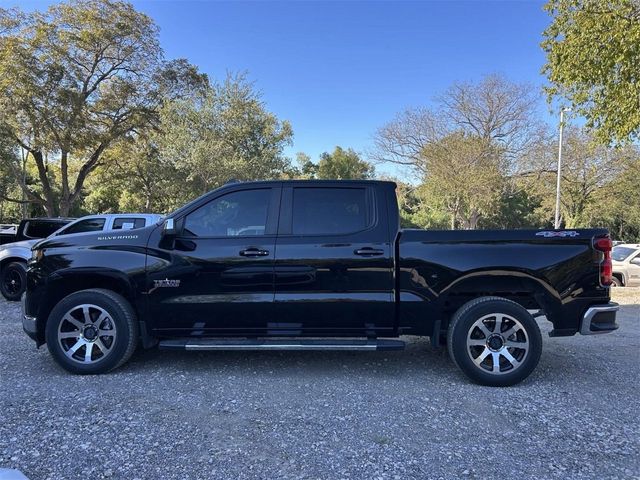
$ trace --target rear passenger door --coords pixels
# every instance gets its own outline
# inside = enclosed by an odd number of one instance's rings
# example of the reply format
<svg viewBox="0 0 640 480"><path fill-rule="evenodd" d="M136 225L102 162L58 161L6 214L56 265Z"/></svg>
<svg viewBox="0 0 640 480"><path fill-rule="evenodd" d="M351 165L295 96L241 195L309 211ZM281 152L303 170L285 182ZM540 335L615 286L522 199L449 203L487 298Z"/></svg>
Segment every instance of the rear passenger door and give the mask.
<svg viewBox="0 0 640 480"><path fill-rule="evenodd" d="M302 183L284 187L275 257L275 316L277 321L270 324L270 333L286 335L383 335L393 330L394 314L393 283L393 248L387 224L386 206L383 199L377 199L375 190L370 184L344 183L315 185Z"/></svg>

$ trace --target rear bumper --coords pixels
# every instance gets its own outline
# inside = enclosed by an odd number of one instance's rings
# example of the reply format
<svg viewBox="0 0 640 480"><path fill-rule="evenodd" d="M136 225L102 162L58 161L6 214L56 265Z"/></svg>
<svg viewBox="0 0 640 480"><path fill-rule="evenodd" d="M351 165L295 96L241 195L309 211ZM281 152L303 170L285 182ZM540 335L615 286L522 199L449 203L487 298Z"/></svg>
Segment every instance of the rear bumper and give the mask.
<svg viewBox="0 0 640 480"><path fill-rule="evenodd" d="M23 294L21 299L22 311L22 324L24 332L32 339L37 342L37 320L35 316L30 316L26 314L25 306L26 304L26 294Z"/></svg>
<svg viewBox="0 0 640 480"><path fill-rule="evenodd" d="M615 320L616 312L620 309L617 303L611 302L603 305L596 305L589 307L584 314L580 324L580 334L585 335L590 335L608 333L618 329L619 327Z"/></svg>

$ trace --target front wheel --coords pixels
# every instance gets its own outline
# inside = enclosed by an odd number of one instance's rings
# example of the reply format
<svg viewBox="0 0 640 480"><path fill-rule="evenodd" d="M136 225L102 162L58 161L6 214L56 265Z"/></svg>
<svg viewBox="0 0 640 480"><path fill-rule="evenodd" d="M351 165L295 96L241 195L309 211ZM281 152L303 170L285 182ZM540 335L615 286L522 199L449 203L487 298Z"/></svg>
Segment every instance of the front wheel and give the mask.
<svg viewBox="0 0 640 480"><path fill-rule="evenodd" d="M535 320L527 310L515 302L499 297L482 297L465 304L455 313L449 325L447 341L450 356L459 368L473 381L488 386L508 386L516 384L528 377L536 367L539 361L542 349L542 339L540 330Z"/></svg>
<svg viewBox="0 0 640 480"><path fill-rule="evenodd" d="M623 285L620 279L619 278L614 276L615 277L612 277L611 287L622 287Z"/></svg>
<svg viewBox="0 0 640 480"><path fill-rule="evenodd" d="M26 288L26 265L22 262L11 262L1 269L0 274L0 292L4 298L10 301L16 301L20 299Z"/></svg>
<svg viewBox="0 0 640 480"><path fill-rule="evenodd" d="M55 361L67 371L78 374L94 374L105 373L118 367L127 361L133 353L138 341L138 328L135 314L129 302L117 293L103 289L90 289L71 294L59 302L50 313L46 326L46 340L48 349Z"/></svg>

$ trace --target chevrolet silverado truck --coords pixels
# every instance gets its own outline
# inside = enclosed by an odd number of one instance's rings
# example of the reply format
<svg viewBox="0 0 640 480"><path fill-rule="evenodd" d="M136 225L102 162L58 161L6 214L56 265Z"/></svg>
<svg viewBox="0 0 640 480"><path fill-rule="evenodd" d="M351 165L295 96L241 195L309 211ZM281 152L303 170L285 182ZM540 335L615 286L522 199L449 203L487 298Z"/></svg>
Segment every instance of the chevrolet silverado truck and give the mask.
<svg viewBox="0 0 640 480"><path fill-rule="evenodd" d="M523 380L535 369L541 355L542 337L535 317L543 315L553 326L550 336L592 335L615 331L617 304L610 302L611 266L611 241L605 229L481 231L433 231L400 229L394 183L382 181L272 181L228 184L189 203L150 227L133 231L100 233L45 239L34 246L27 274L27 289L23 301L23 329L39 345L46 344L53 359L70 373L95 374L109 371L126 363L136 347L192 350L402 350L402 335L428 336L434 346L445 344L454 363L475 383L505 387Z"/></svg>

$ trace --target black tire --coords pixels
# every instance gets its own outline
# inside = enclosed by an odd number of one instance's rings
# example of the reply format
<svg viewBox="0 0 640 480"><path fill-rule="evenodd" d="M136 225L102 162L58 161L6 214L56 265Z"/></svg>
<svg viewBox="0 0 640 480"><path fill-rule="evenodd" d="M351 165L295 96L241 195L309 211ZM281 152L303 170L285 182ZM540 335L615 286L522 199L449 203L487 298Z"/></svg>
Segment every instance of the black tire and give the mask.
<svg viewBox="0 0 640 480"><path fill-rule="evenodd" d="M623 287L623 283L622 282L619 278L614 276L612 279L611 287Z"/></svg>
<svg viewBox="0 0 640 480"><path fill-rule="evenodd" d="M26 288L26 264L23 262L12 262L3 267L0 272L0 292L4 298L10 301L19 301Z"/></svg>
<svg viewBox="0 0 640 480"><path fill-rule="evenodd" d="M448 330L447 343L449 354L456 365L474 382L488 386L509 386L519 383L530 375L538 364L542 349L542 338L539 327L531 314L518 303L499 297L483 297L471 301L462 306L452 317Z"/></svg>
<svg viewBox="0 0 640 480"><path fill-rule="evenodd" d="M54 360L67 371L76 374L96 374L105 373L119 367L129 359L135 350L140 336L135 312L127 300L115 292L104 289L90 289L71 294L60 301L53 309L49 315L45 329L47 347ZM59 338L65 335L69 338ZM107 334L102 337L100 333Z"/></svg>

